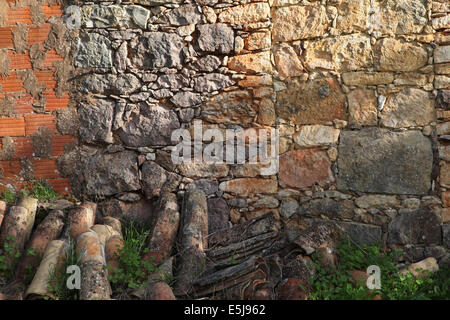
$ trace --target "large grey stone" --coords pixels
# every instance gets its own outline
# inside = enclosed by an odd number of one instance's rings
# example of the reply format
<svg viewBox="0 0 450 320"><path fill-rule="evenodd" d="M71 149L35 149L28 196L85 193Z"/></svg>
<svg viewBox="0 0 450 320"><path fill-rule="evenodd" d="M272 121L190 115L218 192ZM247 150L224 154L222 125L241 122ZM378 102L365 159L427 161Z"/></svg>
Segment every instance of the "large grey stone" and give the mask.
<svg viewBox="0 0 450 320"><path fill-rule="evenodd" d="M174 173L167 171L156 163L150 161L146 161L143 165L141 170L142 176L143 191L147 199L151 199L158 196L164 192L171 192L175 190L178 186L182 177Z"/></svg>
<svg viewBox="0 0 450 320"><path fill-rule="evenodd" d="M368 128L358 131L345 131L341 133L339 149L337 184L339 190L347 190L385 194L426 194L431 186L431 173L433 161L431 142L420 131L390 132L384 129Z"/></svg>
<svg viewBox="0 0 450 320"><path fill-rule="evenodd" d="M192 4L187 4L170 11L165 17L170 24L176 26L182 26L200 23L202 16L196 5Z"/></svg>
<svg viewBox="0 0 450 320"><path fill-rule="evenodd" d="M299 216L311 216L315 217L326 216L333 219L350 219L355 214L353 213L354 207L353 202L349 200L339 201L334 200L329 198L321 199L314 200L308 203L303 205L296 211Z"/></svg>
<svg viewBox="0 0 450 320"><path fill-rule="evenodd" d="M429 124L435 120L434 111L434 99L430 98L429 93L423 90L412 88L407 88L396 94L389 96L383 109L381 115L381 122L382 126L390 128L410 127L417 126L424 126Z"/></svg>
<svg viewBox="0 0 450 320"><path fill-rule="evenodd" d="M137 27L142 28L146 28L147 22L150 16L150 11L140 6L132 5L128 6L110 5L100 5L94 4L92 5L86 5L81 8L81 26L84 28L118 28L122 27L133 28Z"/></svg>
<svg viewBox="0 0 450 320"><path fill-rule="evenodd" d="M186 108L193 107L200 105L202 103L202 99L200 94L195 93L186 91L188 92L181 91L176 94L171 98L171 102L177 106L178 107Z"/></svg>
<svg viewBox="0 0 450 320"><path fill-rule="evenodd" d="M222 74L216 73L210 73L199 77L194 80L194 87L196 91L201 92L208 92L219 91L227 87L232 85L234 82L227 76Z"/></svg>
<svg viewBox="0 0 450 320"><path fill-rule="evenodd" d="M401 213L390 222L388 229L388 244L423 244L427 245L436 244L440 244L441 240L441 232L440 219L431 207L423 207L416 210Z"/></svg>
<svg viewBox="0 0 450 320"><path fill-rule="evenodd" d="M123 125L118 132L120 138L125 145L134 147L153 146L163 146L171 144L171 137L172 131L179 128L180 124L176 113L161 105L153 106L149 106L145 103L140 103L138 110L133 110L127 121Z"/></svg>
<svg viewBox="0 0 450 320"><path fill-rule="evenodd" d="M151 227L151 223L154 217L154 209L151 202L144 199L139 201L133 202L126 202L113 198L112 198L99 203L98 208L99 213L104 217L113 217L118 219L124 222L136 221L141 224L149 228Z"/></svg>
<svg viewBox="0 0 450 320"><path fill-rule="evenodd" d="M208 55L199 59L194 63L194 67L198 69L200 71L211 72L215 70L220 66L222 62L221 61L218 57L212 55Z"/></svg>
<svg viewBox="0 0 450 320"><path fill-rule="evenodd" d="M141 86L139 79L135 76L131 74L122 74L117 77L117 78L113 85L113 90L119 94L123 95L127 95L132 93L138 90Z"/></svg>
<svg viewBox="0 0 450 320"><path fill-rule="evenodd" d="M132 61L138 68L151 69L156 69L164 67L174 68L182 66L182 57L183 39L179 36L173 33L155 32L145 32L133 48L133 53Z"/></svg>
<svg viewBox="0 0 450 320"><path fill-rule="evenodd" d="M103 154L94 148L83 146L66 153L58 159L59 170L63 176L68 177L74 194L79 198L99 199L120 193L140 190L137 156L136 152L127 151Z"/></svg>
<svg viewBox="0 0 450 320"><path fill-rule="evenodd" d="M75 50L74 54L75 66L80 67L86 67L84 68L92 67L103 68L112 67L112 56L111 41L107 38L99 34L95 33L88 33L74 41Z"/></svg>
<svg viewBox="0 0 450 320"><path fill-rule="evenodd" d="M207 200L208 212L208 232L211 234L217 232L223 231L230 228L229 219L229 208L226 201L222 198L211 198Z"/></svg>
<svg viewBox="0 0 450 320"><path fill-rule="evenodd" d="M234 33L232 28L225 24L217 23L219 24L211 24L201 25L197 27L199 32L198 43L200 50L207 52L215 52L219 53L224 54L230 53L234 48Z"/></svg>
<svg viewBox="0 0 450 320"><path fill-rule="evenodd" d="M189 78L185 77L184 75L178 74L170 74L168 75L163 75L159 77L155 85L155 88L157 85L159 89L167 89L178 90L184 87L189 87Z"/></svg>
<svg viewBox="0 0 450 320"><path fill-rule="evenodd" d="M444 246L450 249L450 225L448 224L446 225L442 225L443 241Z"/></svg>
<svg viewBox="0 0 450 320"><path fill-rule="evenodd" d="M134 74L122 74L118 76L111 74L107 74L103 75L99 74L94 74L83 77L79 82L78 85L78 90L84 93L88 93L108 95L110 94L121 95L127 95L136 91L142 86L139 80Z"/></svg>
<svg viewBox="0 0 450 320"><path fill-rule="evenodd" d="M109 143L113 143L113 138L111 128L114 114L115 102L111 100L97 100L95 104L87 103L82 103L78 111L80 122L79 134L82 141L86 143L104 142Z"/></svg>
<svg viewBox="0 0 450 320"><path fill-rule="evenodd" d="M182 2L182 0L133 0L130 2L137 3L142 5L151 6L158 6L170 4L178 4Z"/></svg>
<svg viewBox="0 0 450 320"><path fill-rule="evenodd" d="M210 98L202 107L202 117L209 122L218 123L232 123L239 124L252 122L257 113L257 107L254 103L250 94L246 91L237 90L239 91L223 92Z"/></svg>
<svg viewBox="0 0 450 320"><path fill-rule="evenodd" d="M370 225L363 224L359 223L343 223L336 222L336 225L342 228L343 234L352 240L360 244L364 244L368 245L373 244L381 244L382 240L382 232L381 227Z"/></svg>
<svg viewBox="0 0 450 320"><path fill-rule="evenodd" d="M187 184L186 189L197 189L202 191L208 196L213 194L217 192L218 190L218 181L216 180L204 179L200 179L194 181L188 185Z"/></svg>

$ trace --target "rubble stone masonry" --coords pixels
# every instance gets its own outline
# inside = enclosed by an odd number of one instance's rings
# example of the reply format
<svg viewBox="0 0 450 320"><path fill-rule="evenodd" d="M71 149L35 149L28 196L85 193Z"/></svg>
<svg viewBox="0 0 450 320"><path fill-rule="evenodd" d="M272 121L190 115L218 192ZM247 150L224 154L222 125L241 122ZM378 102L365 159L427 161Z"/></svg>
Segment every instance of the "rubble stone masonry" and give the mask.
<svg viewBox="0 0 450 320"><path fill-rule="evenodd" d="M22 182L32 178L46 178L60 191L68 191L67 180L75 196L97 201L102 214L118 217L139 216L149 220L155 200L164 192L182 193L191 188L203 189L207 195L210 218L220 230L270 212L293 236L316 220L326 220L340 227L359 243L377 242L386 247L405 247L412 261L431 254L438 259L449 259L450 207L450 3L445 0L268 0L194 0L69 1L63 6L76 5L79 10L79 28L69 29L62 21L61 4L50 2L0 0L0 121L2 181ZM194 120L202 120L204 131L209 128L230 129L239 126L247 129L279 128L279 172L269 176L261 175L260 164L241 165L196 163L175 165L171 160L171 133L180 127L194 132Z"/></svg>

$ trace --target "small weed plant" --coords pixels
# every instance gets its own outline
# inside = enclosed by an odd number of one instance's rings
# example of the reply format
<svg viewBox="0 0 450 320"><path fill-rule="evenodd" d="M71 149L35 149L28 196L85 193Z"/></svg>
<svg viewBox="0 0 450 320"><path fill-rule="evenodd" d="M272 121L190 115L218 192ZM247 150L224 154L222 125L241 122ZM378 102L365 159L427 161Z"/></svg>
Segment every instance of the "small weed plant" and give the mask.
<svg viewBox="0 0 450 320"><path fill-rule="evenodd" d="M74 242L69 240L69 243L66 250L65 258L61 263L56 266L54 266L50 276L50 279L48 287L49 292L52 296L46 299L63 300L79 300L79 294L78 290L72 289L67 288L67 281L70 276L71 275L66 273L67 268L72 265L78 265L79 261L79 258L76 252Z"/></svg>
<svg viewBox="0 0 450 320"><path fill-rule="evenodd" d="M120 268L115 270L110 270L109 274L109 278L114 289L118 292L123 292L129 289L135 289L144 287L149 274L153 273L157 271L156 264L142 259L143 255L147 253L148 251L147 245L150 234L150 232L140 225L133 221L131 221L129 225L123 229L123 247L118 250L118 257L120 264Z"/></svg>
<svg viewBox="0 0 450 320"><path fill-rule="evenodd" d="M22 254L16 250L17 242L15 238L11 236L7 236L2 248L0 250L0 275L10 281L14 276L14 271L17 265L19 259Z"/></svg>
<svg viewBox="0 0 450 320"><path fill-rule="evenodd" d="M377 295L386 300L409 300L450 299L450 267L443 268L437 273L428 273L423 270L423 276L417 277L410 273L402 274L397 267L397 257L402 251L383 252L378 245L359 245L348 240L342 240L336 246L340 262L335 266L324 267L320 264L321 258L317 253L312 255L312 264L316 271L310 280L310 298L314 300L371 300ZM366 270L371 264L379 267L381 271L381 289L369 290L365 283L356 283L350 276L349 270Z"/></svg>

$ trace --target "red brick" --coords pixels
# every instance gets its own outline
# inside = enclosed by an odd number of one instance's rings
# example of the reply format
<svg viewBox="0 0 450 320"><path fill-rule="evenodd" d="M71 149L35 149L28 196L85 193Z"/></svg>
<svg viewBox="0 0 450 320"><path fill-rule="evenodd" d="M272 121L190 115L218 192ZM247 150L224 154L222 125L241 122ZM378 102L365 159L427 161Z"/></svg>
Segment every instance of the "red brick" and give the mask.
<svg viewBox="0 0 450 320"><path fill-rule="evenodd" d="M47 90L56 88L57 83L54 76L55 70L33 70L34 73L38 82L43 84L45 85Z"/></svg>
<svg viewBox="0 0 450 320"><path fill-rule="evenodd" d="M30 12L30 7L28 6L24 8L13 9L9 9L7 15L6 25L16 25L16 23L27 24L32 24Z"/></svg>
<svg viewBox="0 0 450 320"><path fill-rule="evenodd" d="M13 28L0 28L0 48L13 48L13 37L12 32L11 32Z"/></svg>
<svg viewBox="0 0 450 320"><path fill-rule="evenodd" d="M33 111L33 107L32 105L34 100L32 96L30 94L26 94L16 98L14 109L18 114L23 114L32 113Z"/></svg>
<svg viewBox="0 0 450 320"><path fill-rule="evenodd" d="M63 59L61 56L56 53L55 49L53 49L46 52L46 54L45 59L42 64L43 69L44 68L48 68L53 67L53 63L56 61L62 61Z"/></svg>
<svg viewBox="0 0 450 320"><path fill-rule="evenodd" d="M47 111L51 111L59 109L67 108L68 106L69 100L69 96L70 95L66 94L61 97L57 97L55 91L44 91L43 93L46 98L46 104L45 108Z"/></svg>
<svg viewBox="0 0 450 320"><path fill-rule="evenodd" d="M51 132L55 133L57 132L55 120L55 116L51 114L32 114L30 115L26 115L25 118L25 129L26 135L35 134L40 127L45 127L49 128Z"/></svg>
<svg viewBox="0 0 450 320"><path fill-rule="evenodd" d="M50 179L46 181L54 188L54 189L57 193L61 195L65 195L69 193L71 189L69 182L69 181L70 180L61 178L59 179Z"/></svg>
<svg viewBox="0 0 450 320"><path fill-rule="evenodd" d="M25 134L25 122L23 117L19 117L21 118L0 118L0 136L24 136Z"/></svg>
<svg viewBox="0 0 450 320"><path fill-rule="evenodd" d="M17 72L12 72L5 78L0 77L0 84L2 92L8 93L15 92L24 92L25 90L23 87L23 82Z"/></svg>
<svg viewBox="0 0 450 320"><path fill-rule="evenodd" d="M18 69L31 69L32 67L29 55L28 53L23 54L19 54L12 50L8 50L8 55L10 59L11 64L10 68L11 70Z"/></svg>
<svg viewBox="0 0 450 320"><path fill-rule="evenodd" d="M20 161L18 160L13 160L11 161L0 161L0 170L2 179L9 179L18 180L19 176L19 173L21 169Z"/></svg>
<svg viewBox="0 0 450 320"><path fill-rule="evenodd" d="M34 174L36 179L41 179L60 178L60 175L58 169L57 164L55 159L47 159L41 158L43 159L32 159L32 161L34 169Z"/></svg>
<svg viewBox="0 0 450 320"><path fill-rule="evenodd" d="M28 43L30 46L37 43L41 43L43 44L47 38L51 27L50 24L45 23L47 24L44 24L40 27L30 27L28 31Z"/></svg>
<svg viewBox="0 0 450 320"><path fill-rule="evenodd" d="M31 137L16 137L18 138L14 138L14 144L15 148L14 157L15 159L19 159L28 157L32 157L33 153L33 146Z"/></svg>
<svg viewBox="0 0 450 320"><path fill-rule="evenodd" d="M50 5L52 6L44 5L42 6L42 10L45 15L46 15L47 19L54 16L59 17L60 17L64 14L63 13L61 5L55 4Z"/></svg>
<svg viewBox="0 0 450 320"><path fill-rule="evenodd" d="M55 135L54 137L53 135L52 146L52 151L53 151L51 155L56 157L61 155L65 152L64 148L67 144L71 143L76 142L77 139L75 137L67 135Z"/></svg>

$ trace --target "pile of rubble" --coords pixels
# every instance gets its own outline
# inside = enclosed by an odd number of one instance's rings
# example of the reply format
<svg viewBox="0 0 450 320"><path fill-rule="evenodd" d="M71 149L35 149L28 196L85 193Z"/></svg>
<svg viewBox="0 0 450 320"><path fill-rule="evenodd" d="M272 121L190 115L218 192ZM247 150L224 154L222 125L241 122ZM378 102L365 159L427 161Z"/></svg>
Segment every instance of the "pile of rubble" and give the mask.
<svg viewBox="0 0 450 320"><path fill-rule="evenodd" d="M333 247L338 234L330 225L317 223L289 238L280 222L270 214L260 216L226 230L221 230L210 233L208 229L208 212L206 195L201 191L193 189L185 192L180 208L175 194L167 193L161 196L153 213L154 219L148 246L148 252L143 258L155 262L159 267L155 273L149 276L145 289L135 290L130 297L139 299L164 300L185 299L241 299L245 300L292 299L307 299L307 295L301 288L308 287L308 281L315 271L308 262L312 253L319 252L323 257L321 263L325 265L337 264L337 256ZM38 224L34 226L38 203L36 199L25 197L7 210L4 202L0 202L0 248L12 248L13 252L7 255L6 264L14 269L15 293L0 293L0 299L32 299L53 298L49 288L49 284L54 267L62 263L68 253L70 242L74 242L81 274L80 299L112 299L116 297L112 291L107 273L120 267L118 252L123 245L121 221L110 216L98 216L96 203L87 202L68 208L68 214L61 210L53 210ZM26 270L31 266L37 269L29 287L24 288ZM23 254L16 263L7 259L32 250L34 255ZM166 281L168 273L175 280L172 288ZM362 273L355 272L357 277ZM38 265L40 255L42 259Z"/></svg>

